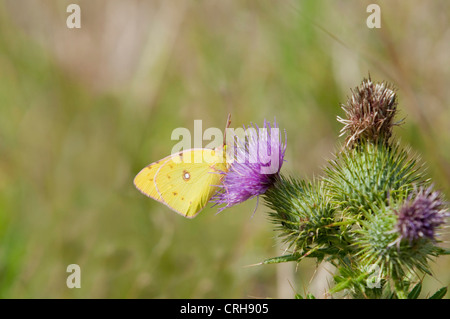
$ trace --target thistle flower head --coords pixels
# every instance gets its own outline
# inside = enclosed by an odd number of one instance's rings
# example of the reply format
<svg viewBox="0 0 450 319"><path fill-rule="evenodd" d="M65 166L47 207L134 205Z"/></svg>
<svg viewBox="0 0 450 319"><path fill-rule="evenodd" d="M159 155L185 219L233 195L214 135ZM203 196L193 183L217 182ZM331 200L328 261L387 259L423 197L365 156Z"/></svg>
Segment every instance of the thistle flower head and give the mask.
<svg viewBox="0 0 450 319"><path fill-rule="evenodd" d="M334 215L336 210L329 199L327 191L324 187L323 182L316 180L310 183L303 181L298 181L294 178L288 178L281 176L275 186L266 192L263 197L266 205L274 211L270 215L271 221L275 224L280 232L279 235L287 245L287 249L292 249L293 252L304 254L313 249L317 252L320 249L329 245L330 241L338 237L337 232L338 227L330 227L334 222Z"/></svg>
<svg viewBox="0 0 450 319"><path fill-rule="evenodd" d="M210 199L218 205L226 205L218 209L219 213L224 209L265 193L275 182L279 174L284 159L286 144L282 142L276 122L273 125L265 120L263 129L253 125L249 126L245 133L245 138L240 138L236 136L235 140L236 144L235 149L227 144L227 161L231 160L231 164L228 171L223 173L225 176L222 183L219 187L218 192Z"/></svg>
<svg viewBox="0 0 450 319"><path fill-rule="evenodd" d="M402 149L399 144L393 144L387 148L382 144L377 144L361 142L358 148L345 149L333 160L329 162L329 166L325 168L327 187L333 200L338 204L344 213L356 216L374 211L374 206L387 202L388 198L393 201L403 197L405 193L413 190L413 184L422 186L426 181L426 177L417 157L406 149Z"/></svg>
<svg viewBox="0 0 450 319"><path fill-rule="evenodd" d="M341 136L348 132L346 140L346 145L351 147L357 144L361 141L371 141L376 142L382 140L387 143L392 134L392 127L399 124L401 122L395 123L393 120L397 110L397 97L394 88L389 84L385 82L379 83L374 83L370 79L364 79L361 85L352 91L352 95L342 107L346 114L346 119L338 117L336 119L344 125L341 131Z"/></svg>
<svg viewBox="0 0 450 319"><path fill-rule="evenodd" d="M421 188L414 194L416 196L410 196L405 204L396 212L398 217L396 227L401 239L407 239L411 243L420 238L426 238L436 241L436 229L445 222L445 217L449 217L449 213L445 211L443 202L440 197L440 193L436 191L432 191L432 186L427 189Z"/></svg>
<svg viewBox="0 0 450 319"><path fill-rule="evenodd" d="M378 266L379 271L377 275L380 279L384 278L390 282L392 286L399 285L403 285L403 279L410 275L419 273L420 272L430 274L430 269L429 260L439 255L439 250L432 241L426 240L417 241L417 245L413 246L404 241L399 240L400 236L396 229L396 217L394 212L390 206L375 207L374 215L368 215L365 220L360 221L361 228L355 230L354 234L356 235L354 245L356 249L355 256L356 265L363 271L369 271L370 267Z"/></svg>

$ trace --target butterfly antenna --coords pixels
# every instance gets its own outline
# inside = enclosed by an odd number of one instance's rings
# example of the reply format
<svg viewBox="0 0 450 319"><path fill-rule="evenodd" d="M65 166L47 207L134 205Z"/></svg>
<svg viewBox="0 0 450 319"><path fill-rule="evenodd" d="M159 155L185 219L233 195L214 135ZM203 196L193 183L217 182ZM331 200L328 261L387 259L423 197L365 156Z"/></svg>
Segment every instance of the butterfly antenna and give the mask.
<svg viewBox="0 0 450 319"><path fill-rule="evenodd" d="M226 132L229 127L230 127L231 123L231 113L229 113L227 119L225 130L224 134L223 145L226 145Z"/></svg>
<svg viewBox="0 0 450 319"><path fill-rule="evenodd" d="M255 214L258 207L259 200L259 196L257 196L257 199L255 208L252 214L251 218L253 218Z"/></svg>

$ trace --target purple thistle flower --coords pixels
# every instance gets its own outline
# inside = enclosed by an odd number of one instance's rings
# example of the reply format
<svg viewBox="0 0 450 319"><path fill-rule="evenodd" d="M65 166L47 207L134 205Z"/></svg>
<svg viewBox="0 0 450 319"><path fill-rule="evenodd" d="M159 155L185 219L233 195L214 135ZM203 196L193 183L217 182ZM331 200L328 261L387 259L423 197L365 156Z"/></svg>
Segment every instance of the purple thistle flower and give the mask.
<svg viewBox="0 0 450 319"><path fill-rule="evenodd" d="M427 189L422 188L414 194L415 198L413 200L411 195L408 200L397 212L398 219L397 221L396 228L400 235L400 240L407 239L411 245L411 243L419 238L427 238L432 240L436 240L435 233L436 228L444 223L449 214L444 208L444 203L440 197L440 193L436 191L432 192L432 186Z"/></svg>
<svg viewBox="0 0 450 319"><path fill-rule="evenodd" d="M284 144L282 142L276 122L272 125L268 122L264 120L264 127L260 129L258 126L252 124L245 131L245 138L240 138L236 135L234 141L236 146L227 145L227 162L231 164L227 172L222 172L225 176L221 185L219 185L219 191L210 199L218 205L226 205L218 209L218 213L227 208L252 198L263 194L274 184L278 177L284 158L286 147L286 135Z"/></svg>

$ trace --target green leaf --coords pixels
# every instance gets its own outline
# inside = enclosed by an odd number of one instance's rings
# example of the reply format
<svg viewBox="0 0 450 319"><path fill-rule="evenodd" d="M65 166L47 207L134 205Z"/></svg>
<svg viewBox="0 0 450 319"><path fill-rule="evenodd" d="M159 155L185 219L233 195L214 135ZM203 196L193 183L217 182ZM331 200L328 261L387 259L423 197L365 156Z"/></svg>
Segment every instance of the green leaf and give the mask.
<svg viewBox="0 0 450 319"><path fill-rule="evenodd" d="M447 287L444 287L440 289L433 294L429 299L441 299L446 295L447 291Z"/></svg>
<svg viewBox="0 0 450 319"><path fill-rule="evenodd" d="M294 297L296 299L304 299L300 294L296 293Z"/></svg>
<svg viewBox="0 0 450 319"><path fill-rule="evenodd" d="M446 249L439 247L435 247L435 251L437 256L442 255L450 255L450 249Z"/></svg>
<svg viewBox="0 0 450 319"><path fill-rule="evenodd" d="M422 285L420 281L409 293L408 295L408 299L417 299L419 297L422 287Z"/></svg>
<svg viewBox="0 0 450 319"><path fill-rule="evenodd" d="M348 288L350 285L351 281L350 279L346 279L348 280L341 281L338 283L332 288L329 291L330 294L334 294L335 293L343 290Z"/></svg>
<svg viewBox="0 0 450 319"><path fill-rule="evenodd" d="M310 293L309 292L306 296L306 299L316 299L314 295Z"/></svg>
<svg viewBox="0 0 450 319"><path fill-rule="evenodd" d="M301 258L301 254L288 254L290 255L286 255L270 258L265 260L262 264L268 264L281 263L286 262L297 261Z"/></svg>

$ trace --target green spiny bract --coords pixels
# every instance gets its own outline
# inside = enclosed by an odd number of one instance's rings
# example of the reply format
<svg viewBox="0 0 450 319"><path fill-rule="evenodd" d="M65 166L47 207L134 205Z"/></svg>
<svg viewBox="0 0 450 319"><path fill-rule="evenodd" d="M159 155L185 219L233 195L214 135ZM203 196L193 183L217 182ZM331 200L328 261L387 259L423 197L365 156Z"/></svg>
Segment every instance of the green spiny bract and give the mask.
<svg viewBox="0 0 450 319"><path fill-rule="evenodd" d="M272 222L276 224L283 240L294 253L304 254L309 252L316 251L320 248L333 248L333 243L339 242L339 234L340 228L334 225L335 219L335 209L330 202L327 192L324 188L322 182L307 183L303 181L298 181L292 178L288 179L281 176L273 188L269 189L264 196L265 201L267 206L273 210L269 215Z"/></svg>
<svg viewBox="0 0 450 319"><path fill-rule="evenodd" d="M437 192L431 192L430 188L426 192L420 191L413 192L406 198L401 196L396 200L391 196L387 204L380 201L377 205L371 205L370 211L366 211L363 207L359 215L345 218L353 221L352 227L348 227L343 235L347 239L348 247L344 247L341 251L341 255L336 258L326 258L340 271L335 277L336 284L328 293L335 293L344 290L354 298L389 298L393 297L404 298L415 294L408 291L410 283L419 281L423 274L431 275L429 260L447 252L435 244L439 241L435 238L419 237L412 241L402 235L398 228L399 216L398 212L407 202L408 206L412 195L434 194L429 199L436 201L437 205L428 205L433 208L437 207L443 218L448 215L441 211L442 202L438 199Z"/></svg>
<svg viewBox="0 0 450 319"><path fill-rule="evenodd" d="M355 263L359 269L364 270L376 268L378 278L383 279L390 283L391 287L395 289L400 287L403 289L405 279L418 279L417 276L420 272L431 275L430 267L428 262L430 258L438 256L440 250L431 239L420 239L415 241L412 245L406 240L401 240L400 234L396 229L396 225L398 217L395 212L397 204L390 204L393 206L385 206L377 207L375 211L365 219L360 222L360 228L353 230L357 235L353 244L357 252L354 257Z"/></svg>
<svg viewBox="0 0 450 319"><path fill-rule="evenodd" d="M397 145L387 146L381 143L374 144L370 143L363 143L357 147L344 150L338 154L336 159L331 161L325 171L325 186L329 191L331 197L344 213L358 216L364 213L373 211L378 205L387 204L389 200L394 200L405 197L416 186L427 182L417 161L414 157L410 157L410 152L402 149Z"/></svg>

